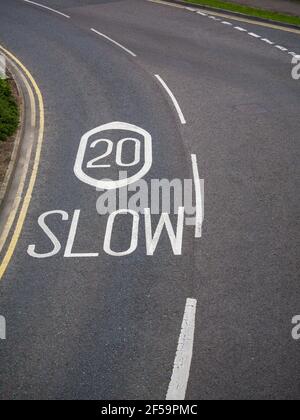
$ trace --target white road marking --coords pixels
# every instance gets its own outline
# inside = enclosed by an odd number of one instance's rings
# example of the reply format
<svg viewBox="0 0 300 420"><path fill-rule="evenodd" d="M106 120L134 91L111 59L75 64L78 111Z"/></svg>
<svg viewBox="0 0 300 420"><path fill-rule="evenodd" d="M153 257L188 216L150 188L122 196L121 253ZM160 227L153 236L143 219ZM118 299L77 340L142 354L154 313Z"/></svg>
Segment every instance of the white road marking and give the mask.
<svg viewBox="0 0 300 420"><path fill-rule="evenodd" d="M184 400L185 398L188 382L192 358L193 352L194 337L197 300L188 298L186 302L185 310L176 354L172 375L167 394L166 400Z"/></svg>
<svg viewBox="0 0 300 420"><path fill-rule="evenodd" d="M274 47L284 52L288 51L288 49L282 46L278 45L277 45Z"/></svg>
<svg viewBox="0 0 300 420"><path fill-rule="evenodd" d="M195 187L196 203L196 213L195 234L195 238L200 238L202 235L202 227L204 219L204 199L201 186L201 181L199 175L198 165L197 160L197 156L194 154L191 155L192 162L193 174Z"/></svg>
<svg viewBox="0 0 300 420"><path fill-rule="evenodd" d="M81 214L81 209L75 209L72 215L63 210L56 210L48 211L39 216L37 223L44 237L44 241L50 249L45 252L38 252L36 243L28 246L27 252L30 257L37 259L42 259L51 258L60 253L62 249L62 242L57 238L62 235L57 236L51 228L55 226L59 233L62 229L54 225L55 218L59 218L63 222L71 221L66 241L62 241L66 243L63 258L92 258L99 257L99 252L73 252L73 248L77 248L75 243L76 237L80 236L79 226ZM142 217L138 211L123 208L109 214L107 222L103 246L103 251L108 255L115 257L122 257L127 256L135 252L138 247L139 237L139 228ZM183 235L185 211L184 207L179 207L178 212L177 221L171 221L170 213L162 213L159 221L154 228L156 221L156 215L151 216L150 208L144 208L145 237L146 241L145 246L146 256L153 256L162 237L166 234L169 238L173 254L177 256L182 255ZM126 220L124 223L131 225L130 243L125 245L123 250L112 250L114 242L113 238L117 228L115 223L116 217L125 216L133 221ZM98 242L94 240L94 243Z"/></svg>
<svg viewBox="0 0 300 420"><path fill-rule="evenodd" d="M138 243L139 225L140 217L138 213L132 210L122 209L109 215L105 236L104 242L104 246L103 248L106 253L114 257L121 257L129 255L133 253L137 249ZM111 241L113 230L114 223L116 216L121 215L125 215L128 214L132 216L132 232L130 245L129 249L124 251L120 251L116 252L111 249Z"/></svg>
<svg viewBox="0 0 300 420"><path fill-rule="evenodd" d="M74 211L73 219L72 220L68 238L67 241L64 257L67 258L85 258L98 257L100 253L74 253L72 252L75 240L78 227L81 210L78 209Z"/></svg>
<svg viewBox="0 0 300 420"><path fill-rule="evenodd" d="M270 45L274 45L274 42L273 42L268 39L265 38L261 39L262 41Z"/></svg>
<svg viewBox="0 0 300 420"><path fill-rule="evenodd" d="M241 27L237 26L233 28L241 32L247 32L247 30Z"/></svg>
<svg viewBox="0 0 300 420"><path fill-rule="evenodd" d="M280 22L269 23L256 21L251 19L251 17L247 18L232 15L228 17L228 14L220 13L222 12L217 12L209 11L210 15L213 15L218 16L224 19L227 18L232 20L250 24L252 25L264 27L292 33L299 34L300 36L300 30L298 29L291 28L282 26L280 26ZM146 0L152 3L158 4L181 9L183 9L186 7L181 5L167 2L168 1L156 0Z"/></svg>
<svg viewBox="0 0 300 420"><path fill-rule="evenodd" d="M133 57L137 57L137 55L130 50L106 35L98 31L93 28L91 28L91 31L104 38L112 43L122 49L126 52Z"/></svg>
<svg viewBox="0 0 300 420"><path fill-rule="evenodd" d="M292 52L288 52L288 49L282 46L278 45L266 38L262 38L261 36L257 34L252 32L248 32L245 28L238 26L234 26L234 30L235 29L241 32L247 32L249 36L251 36L258 39L261 38L261 40L269 45L275 45L275 48L276 48L293 56L297 55L296 53ZM197 14L199 14L203 16L207 16L208 18L216 21L220 21L221 20L217 18L213 15L208 15L197 10ZM225 21L221 21L223 25L233 26L233 24L229 22Z"/></svg>
<svg viewBox="0 0 300 420"><path fill-rule="evenodd" d="M0 318L0 340L6 340L6 321L5 317L1 315Z"/></svg>
<svg viewBox="0 0 300 420"><path fill-rule="evenodd" d="M57 210L53 211L49 211L42 214L38 219L38 224L53 245L53 250L49 252L40 254L36 252L36 245L33 244L28 246L27 252L30 257L41 259L48 258L53 256L60 252L61 248L61 245L58 239L51 230L46 223L46 218L51 215L60 215L63 221L69 221L69 215L65 211Z"/></svg>
<svg viewBox="0 0 300 420"><path fill-rule="evenodd" d="M140 162L141 158L141 143L139 139L133 138L123 138L117 143L116 158L116 163L118 166L125 167L129 167L137 165ZM130 142L134 143L135 149L134 148L135 151L134 160L125 163L122 158L123 152L123 148L124 144Z"/></svg>
<svg viewBox="0 0 300 420"><path fill-rule="evenodd" d="M187 124L186 123L186 121L182 111L177 100L172 92L164 81L159 75L154 75L164 88L170 97L178 114L180 120L183 125Z"/></svg>
<svg viewBox="0 0 300 420"><path fill-rule="evenodd" d="M222 13L209 11L209 14L204 13L204 8L203 11L199 10L196 13L200 15L205 16L212 20L219 21L224 25L235 26L229 22L221 19L227 18L232 20L247 23L253 25L275 29L286 32L300 34L299 30L281 26L276 24L254 21L250 19L232 16L228 16ZM176 4L170 3L160 0L146 0L153 3L184 9L183 8L190 10L194 12L195 10L191 8L187 8L187 7ZM249 35L255 38L260 39L264 42L270 45L275 45L275 43L265 38L261 38L261 36L251 32L248 32ZM297 56L298 54L292 52L288 52L287 48L278 46L277 48L282 51L289 53L288 54ZM242 30L244 29L237 26L236 29L242 32L247 32L247 30Z"/></svg>
<svg viewBox="0 0 300 420"><path fill-rule="evenodd" d="M57 10L41 4L39 3L34 2L30 0L24 0L24 2L37 6L43 8L52 12L60 15L68 19L70 19L70 16L58 11Z"/></svg>
<svg viewBox="0 0 300 420"><path fill-rule="evenodd" d="M261 36L251 32L248 32L248 36L249 35L255 38L261 38Z"/></svg>
<svg viewBox="0 0 300 420"><path fill-rule="evenodd" d="M174 255L182 255L183 228L184 222L184 207L179 207L178 210L177 227L175 232L170 219L170 215L167 213L162 213L162 214L156 229L153 233L150 208L145 208L144 212L145 218L146 247L148 256L153 256L156 249L164 228L165 226L170 240Z"/></svg>
<svg viewBox="0 0 300 420"><path fill-rule="evenodd" d="M111 123L108 123L87 132L81 139L75 163L74 168L74 173L79 180L93 187L103 190L113 190L119 188L121 188L136 182L145 176L151 168L153 160L152 151L152 137L146 130L131 124L120 122L115 122ZM143 137L144 141L144 165L137 173L128 178L124 178L113 181L104 178L99 180L85 173L85 168L84 163L86 151L88 144L90 138L96 134L110 130L118 130L131 132L135 132Z"/></svg>

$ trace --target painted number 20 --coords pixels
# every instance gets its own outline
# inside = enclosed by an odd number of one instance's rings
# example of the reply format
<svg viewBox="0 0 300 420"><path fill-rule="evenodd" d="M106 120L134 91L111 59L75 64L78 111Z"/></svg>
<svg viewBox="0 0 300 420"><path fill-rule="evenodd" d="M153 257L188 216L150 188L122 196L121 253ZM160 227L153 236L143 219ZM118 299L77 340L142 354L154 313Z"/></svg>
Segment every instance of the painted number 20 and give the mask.
<svg viewBox="0 0 300 420"><path fill-rule="evenodd" d="M141 143L138 139L132 138L124 138L117 143L116 152L116 165L123 167L129 167L137 165L141 159ZM112 166L109 164L99 164L100 161L109 156L110 156L113 151L114 147L114 142L108 139L99 139L94 141L89 147L93 149L101 143L106 143L106 151L101 155L91 160L87 163L87 169L104 168L108 168ZM130 162L124 162L123 154L124 152L124 146L129 143L134 143L134 159Z"/></svg>
<svg viewBox="0 0 300 420"><path fill-rule="evenodd" d="M152 165L152 136L145 130L137 126L123 122L112 122L95 128L83 135L80 142L79 147L74 166L74 173L79 180L89 185L100 189L111 190L124 187L136 182L148 173ZM127 178L108 180L104 175L105 171L93 171L93 176L89 173L87 173L87 169L104 168L109 168L114 164L119 167L135 167L136 171ZM118 133L128 132L128 136L116 142L107 138L105 132L113 130ZM89 148L89 155L93 149L102 145L104 149L103 153L92 159L87 164L85 159L86 153ZM132 143L134 147L134 152L132 157L127 157L125 151L132 147ZM114 163L105 161L109 157L115 152L115 156ZM100 136L89 144L89 139L96 135ZM137 133L142 139L134 138L135 134L131 133ZM99 178L93 178L97 175Z"/></svg>

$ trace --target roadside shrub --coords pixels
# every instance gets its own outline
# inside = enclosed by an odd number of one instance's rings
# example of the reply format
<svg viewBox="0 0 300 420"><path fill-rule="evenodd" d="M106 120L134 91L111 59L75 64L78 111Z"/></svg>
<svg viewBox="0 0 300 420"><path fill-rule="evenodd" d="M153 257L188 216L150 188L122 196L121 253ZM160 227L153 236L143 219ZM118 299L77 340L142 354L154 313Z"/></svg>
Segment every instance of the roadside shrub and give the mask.
<svg viewBox="0 0 300 420"><path fill-rule="evenodd" d="M13 96L12 97L12 92L9 84L7 80L0 79L0 141L5 141L9 137L14 134L18 126L19 120L19 113L17 104Z"/></svg>

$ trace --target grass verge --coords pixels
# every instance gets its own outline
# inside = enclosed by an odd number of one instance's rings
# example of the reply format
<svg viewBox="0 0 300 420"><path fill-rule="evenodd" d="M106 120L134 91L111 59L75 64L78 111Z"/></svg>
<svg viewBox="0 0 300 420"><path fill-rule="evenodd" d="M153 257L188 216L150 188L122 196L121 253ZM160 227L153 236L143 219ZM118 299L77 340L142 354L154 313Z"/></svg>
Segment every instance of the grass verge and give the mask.
<svg viewBox="0 0 300 420"><path fill-rule="evenodd" d="M199 4L200 5L208 6L225 10L241 13L247 15L266 19L274 21L279 22L285 23L293 25L300 26L300 16L294 16L266 10L233 3L216 0L188 0L187 3Z"/></svg>
<svg viewBox="0 0 300 420"><path fill-rule="evenodd" d="M0 79L0 141L5 141L6 139L14 134L18 127L19 121L19 112L17 103L13 95L10 83L6 80Z"/></svg>

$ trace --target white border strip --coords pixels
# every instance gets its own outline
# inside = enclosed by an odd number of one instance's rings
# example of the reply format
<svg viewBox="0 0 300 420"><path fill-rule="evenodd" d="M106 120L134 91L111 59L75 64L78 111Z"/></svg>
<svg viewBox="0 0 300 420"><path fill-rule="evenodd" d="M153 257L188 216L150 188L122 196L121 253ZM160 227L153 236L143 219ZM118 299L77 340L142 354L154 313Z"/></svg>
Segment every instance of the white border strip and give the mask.
<svg viewBox="0 0 300 420"><path fill-rule="evenodd" d="M91 27L91 31L102 37L111 42L115 45L119 47L129 54L134 57L137 57L137 55L130 50L125 47L111 38L104 34L92 28Z"/></svg>
<svg viewBox="0 0 300 420"><path fill-rule="evenodd" d="M263 38L260 40L268 44L269 45L274 45L275 43L266 38Z"/></svg>
<svg viewBox="0 0 300 420"><path fill-rule="evenodd" d="M172 92L164 81L159 75L154 75L164 88L170 97L178 114L180 120L183 125L187 124L186 123L186 121L182 111L177 100Z"/></svg>
<svg viewBox="0 0 300 420"><path fill-rule="evenodd" d="M176 354L172 375L167 394L166 400L184 400L185 398L188 382L192 358L193 352L194 337L197 300L188 298L186 302L185 310Z"/></svg>
<svg viewBox="0 0 300 420"><path fill-rule="evenodd" d="M248 32L248 36L249 35L255 38L261 38L261 36L257 34L252 32Z"/></svg>
<svg viewBox="0 0 300 420"><path fill-rule="evenodd" d="M196 213L195 234L195 238L201 238L202 236L202 227L204 219L204 198L202 193L201 182L199 175L198 165L197 161L197 157L194 153L191 156L192 161L193 173L195 187L196 203Z"/></svg>
<svg viewBox="0 0 300 420"><path fill-rule="evenodd" d="M56 10L41 4L34 2L30 0L24 0L24 2L40 7L55 13L60 15L68 19L70 19L70 16Z"/></svg>
<svg viewBox="0 0 300 420"><path fill-rule="evenodd" d="M236 26L233 28L241 32L246 32L248 31L244 28L237 26Z"/></svg>

